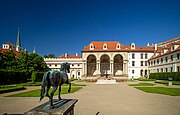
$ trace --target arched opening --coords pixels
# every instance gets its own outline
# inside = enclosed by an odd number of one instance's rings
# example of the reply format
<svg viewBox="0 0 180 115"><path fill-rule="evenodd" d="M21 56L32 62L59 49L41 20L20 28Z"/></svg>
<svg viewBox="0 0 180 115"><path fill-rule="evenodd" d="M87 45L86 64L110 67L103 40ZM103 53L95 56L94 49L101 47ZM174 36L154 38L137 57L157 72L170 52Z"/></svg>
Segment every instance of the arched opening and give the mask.
<svg viewBox="0 0 180 115"><path fill-rule="evenodd" d="M95 73L96 67L96 57L93 55L89 55L87 58L87 76L93 76L94 71Z"/></svg>
<svg viewBox="0 0 180 115"><path fill-rule="evenodd" d="M114 76L123 75L123 57L119 54L115 56L114 59L114 73L113 74Z"/></svg>
<svg viewBox="0 0 180 115"><path fill-rule="evenodd" d="M100 61L100 67L101 69L100 68L101 75L104 75L110 71L110 59L108 55L105 54L101 56Z"/></svg>

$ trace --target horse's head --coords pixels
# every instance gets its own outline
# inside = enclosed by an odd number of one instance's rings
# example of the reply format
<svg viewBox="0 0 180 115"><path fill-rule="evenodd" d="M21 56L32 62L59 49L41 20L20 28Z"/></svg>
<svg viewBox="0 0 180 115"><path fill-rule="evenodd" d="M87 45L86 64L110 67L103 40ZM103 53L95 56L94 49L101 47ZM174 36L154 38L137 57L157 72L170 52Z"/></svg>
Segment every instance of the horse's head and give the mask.
<svg viewBox="0 0 180 115"><path fill-rule="evenodd" d="M61 69L68 73L70 73L70 64L67 62L63 63L62 62Z"/></svg>

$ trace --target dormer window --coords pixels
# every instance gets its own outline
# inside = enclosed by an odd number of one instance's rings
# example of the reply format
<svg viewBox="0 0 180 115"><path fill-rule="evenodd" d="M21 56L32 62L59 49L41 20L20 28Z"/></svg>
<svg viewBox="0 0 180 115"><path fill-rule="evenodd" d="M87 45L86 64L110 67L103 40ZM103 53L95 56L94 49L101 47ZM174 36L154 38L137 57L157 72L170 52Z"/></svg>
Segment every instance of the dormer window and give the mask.
<svg viewBox="0 0 180 115"><path fill-rule="evenodd" d="M131 43L131 49L135 49L135 43Z"/></svg>
<svg viewBox="0 0 180 115"><path fill-rule="evenodd" d="M94 45L92 44L90 44L90 50L94 50Z"/></svg>
<svg viewBox="0 0 180 115"><path fill-rule="evenodd" d="M103 50L106 50L107 49L107 45L106 42L103 46Z"/></svg>
<svg viewBox="0 0 180 115"><path fill-rule="evenodd" d="M116 47L116 49L120 49L120 44L117 44Z"/></svg>

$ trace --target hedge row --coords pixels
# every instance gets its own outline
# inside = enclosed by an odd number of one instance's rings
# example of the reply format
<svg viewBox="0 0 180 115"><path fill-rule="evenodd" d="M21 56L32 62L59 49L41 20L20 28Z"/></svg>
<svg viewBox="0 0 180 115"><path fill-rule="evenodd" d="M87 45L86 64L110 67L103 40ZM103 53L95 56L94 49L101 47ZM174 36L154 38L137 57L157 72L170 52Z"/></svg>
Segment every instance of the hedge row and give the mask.
<svg viewBox="0 0 180 115"><path fill-rule="evenodd" d="M32 75L32 82L41 82L44 74L46 72L33 72Z"/></svg>
<svg viewBox="0 0 180 115"><path fill-rule="evenodd" d="M17 91L25 89L24 86L13 86L15 87L5 88L0 89L0 94L10 92Z"/></svg>
<svg viewBox="0 0 180 115"><path fill-rule="evenodd" d="M168 72L166 73L151 73L149 77L151 79L164 80L170 80L167 78L173 78L173 81L180 81L180 72Z"/></svg>
<svg viewBox="0 0 180 115"><path fill-rule="evenodd" d="M0 70L0 84L4 85L5 84L14 84L27 82L28 73L24 71L12 71L14 70L8 71L10 70L6 71L8 70Z"/></svg>

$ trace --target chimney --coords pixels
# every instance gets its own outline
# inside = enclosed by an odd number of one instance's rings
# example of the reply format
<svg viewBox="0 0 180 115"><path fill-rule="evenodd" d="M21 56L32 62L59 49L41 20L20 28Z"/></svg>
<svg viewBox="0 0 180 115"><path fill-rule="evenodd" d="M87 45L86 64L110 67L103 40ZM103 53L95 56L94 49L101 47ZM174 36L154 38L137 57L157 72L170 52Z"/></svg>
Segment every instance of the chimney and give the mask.
<svg viewBox="0 0 180 115"><path fill-rule="evenodd" d="M157 48L157 44L154 45L155 48L154 48L156 52Z"/></svg>
<svg viewBox="0 0 180 115"><path fill-rule="evenodd" d="M65 57L68 57L68 53L65 53Z"/></svg>

